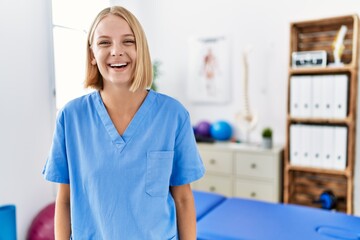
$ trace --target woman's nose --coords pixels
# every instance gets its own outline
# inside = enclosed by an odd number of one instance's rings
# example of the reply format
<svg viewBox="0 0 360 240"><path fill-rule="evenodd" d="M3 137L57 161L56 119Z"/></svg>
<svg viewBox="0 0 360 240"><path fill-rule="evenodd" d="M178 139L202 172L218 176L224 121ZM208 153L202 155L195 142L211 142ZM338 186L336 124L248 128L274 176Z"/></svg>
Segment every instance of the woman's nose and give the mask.
<svg viewBox="0 0 360 240"><path fill-rule="evenodd" d="M122 47L120 46L113 46L112 50L111 51L111 55L114 56L122 56L124 55L124 51Z"/></svg>

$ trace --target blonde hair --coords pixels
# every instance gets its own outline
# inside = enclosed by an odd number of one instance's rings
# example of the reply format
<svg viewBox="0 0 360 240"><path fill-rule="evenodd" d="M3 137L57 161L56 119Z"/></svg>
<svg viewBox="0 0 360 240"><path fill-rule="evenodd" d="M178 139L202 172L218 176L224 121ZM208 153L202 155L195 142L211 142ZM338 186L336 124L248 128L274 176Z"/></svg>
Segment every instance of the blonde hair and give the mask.
<svg viewBox="0 0 360 240"><path fill-rule="evenodd" d="M103 9L97 16L91 25L90 30L88 34L87 45L87 59L86 64L85 87L90 87L99 90L103 90L103 79L101 75L97 66L91 63L92 59L92 52L91 45L93 40L94 32L97 26L102 19L111 14L123 18L128 24L134 35L136 44L136 49L137 55L135 65L135 70L132 79L132 83L129 90L134 92L140 88L146 89L150 87L152 83L153 72L149 49L145 33L141 25L135 16L131 12L124 8L119 6L114 6L107 8Z"/></svg>

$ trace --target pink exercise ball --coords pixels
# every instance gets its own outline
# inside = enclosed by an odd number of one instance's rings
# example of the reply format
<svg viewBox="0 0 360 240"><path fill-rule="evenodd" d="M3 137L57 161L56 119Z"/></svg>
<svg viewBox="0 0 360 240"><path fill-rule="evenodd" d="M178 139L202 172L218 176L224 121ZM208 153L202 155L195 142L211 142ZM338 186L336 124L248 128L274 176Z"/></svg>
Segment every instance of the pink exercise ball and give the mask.
<svg viewBox="0 0 360 240"><path fill-rule="evenodd" d="M54 223L55 207L55 203L51 203L41 210L36 216L32 222L28 232L27 240L53 240L55 239L54 234Z"/></svg>

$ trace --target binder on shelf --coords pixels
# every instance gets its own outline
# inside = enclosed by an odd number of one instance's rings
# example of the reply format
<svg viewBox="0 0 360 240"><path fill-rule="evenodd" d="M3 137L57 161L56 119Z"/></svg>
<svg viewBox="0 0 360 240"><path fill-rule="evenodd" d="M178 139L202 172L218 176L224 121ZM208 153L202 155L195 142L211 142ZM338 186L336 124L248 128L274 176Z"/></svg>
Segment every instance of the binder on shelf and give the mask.
<svg viewBox="0 0 360 240"><path fill-rule="evenodd" d="M290 124L290 164L296 166L297 166L301 165L300 158L301 151L300 147L301 139L301 125L292 124L291 126Z"/></svg>
<svg viewBox="0 0 360 240"><path fill-rule="evenodd" d="M311 79L312 79L311 75L303 75L305 76L301 76L300 91L300 116L303 118L307 118L311 117L312 113L311 112L312 96L311 85Z"/></svg>
<svg viewBox="0 0 360 240"><path fill-rule="evenodd" d="M324 75L320 76L320 74L319 77L321 77L322 81L322 104L321 104L323 108L322 109L322 117L325 118L333 118L334 106L334 80L333 75Z"/></svg>
<svg viewBox="0 0 360 240"><path fill-rule="evenodd" d="M339 75L335 75L333 76L334 86L335 91L334 92L334 112L333 117L338 119L345 118L346 118L347 114L347 109L348 109L347 105L348 99L348 79L347 75L343 74Z"/></svg>
<svg viewBox="0 0 360 240"><path fill-rule="evenodd" d="M347 161L347 153L346 155L347 149L347 128L345 127L335 127L334 130L335 147L334 150L334 163L333 168L337 170L345 170Z"/></svg>
<svg viewBox="0 0 360 240"><path fill-rule="evenodd" d="M300 110L300 104L301 94L300 90L301 82L301 76L292 76L290 80L290 115L293 117L301 117Z"/></svg>
<svg viewBox="0 0 360 240"><path fill-rule="evenodd" d="M322 82L322 76L320 76L314 75L316 76L312 76L312 81L311 79L312 85L312 90L311 88L312 94L312 102L311 107L312 117L315 118L322 118L322 113L323 109L322 102L322 87L323 89Z"/></svg>
<svg viewBox="0 0 360 240"><path fill-rule="evenodd" d="M323 126L322 137L322 143L323 141L322 150L322 167L328 169L332 169L334 164L334 127L332 126Z"/></svg>
<svg viewBox="0 0 360 240"><path fill-rule="evenodd" d="M300 145L301 151L300 165L305 166L311 166L311 162L310 158L311 152L311 127L307 125L303 125L301 129L301 141Z"/></svg>
<svg viewBox="0 0 360 240"><path fill-rule="evenodd" d="M313 125L315 126L311 126L311 137L312 141L311 146L311 166L314 167L321 168L322 166L322 147L323 143L322 138L323 130L323 126L317 125Z"/></svg>

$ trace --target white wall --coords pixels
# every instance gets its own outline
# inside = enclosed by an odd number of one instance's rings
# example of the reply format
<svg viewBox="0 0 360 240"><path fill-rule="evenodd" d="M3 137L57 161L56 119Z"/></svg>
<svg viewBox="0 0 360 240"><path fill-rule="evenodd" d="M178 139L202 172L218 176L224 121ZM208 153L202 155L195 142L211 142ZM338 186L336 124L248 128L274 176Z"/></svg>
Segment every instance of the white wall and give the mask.
<svg viewBox="0 0 360 240"><path fill-rule="evenodd" d="M0 44L0 110L0 147L1 151L0 164L0 205L7 204L15 204L17 208L17 217L18 239L25 239L25 235L34 216L48 203L54 200L52 186L42 179L41 173L51 142L54 117L54 103L51 95L52 69L50 25L50 0L34 0L30 1L24 0L15 1L9 0L0 0L0 27L1 31Z"/></svg>

